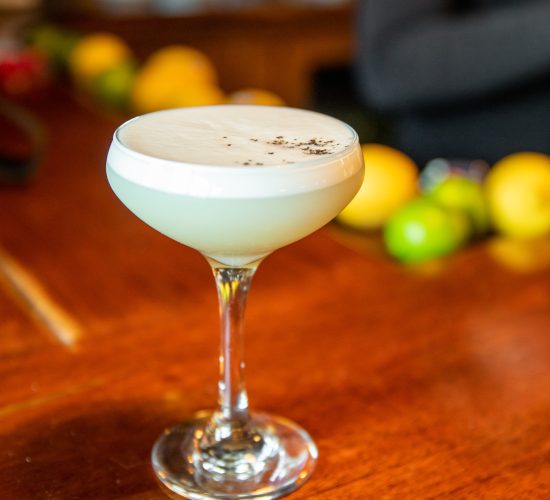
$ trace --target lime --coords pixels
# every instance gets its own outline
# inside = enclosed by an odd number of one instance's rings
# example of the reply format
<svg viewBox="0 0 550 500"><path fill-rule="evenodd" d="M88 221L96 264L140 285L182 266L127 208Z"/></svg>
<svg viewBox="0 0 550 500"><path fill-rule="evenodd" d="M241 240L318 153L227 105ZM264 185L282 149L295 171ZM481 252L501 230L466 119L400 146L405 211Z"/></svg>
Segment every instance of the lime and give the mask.
<svg viewBox="0 0 550 500"><path fill-rule="evenodd" d="M131 92L137 72L136 66L132 63L125 63L114 68L106 70L93 79L92 84L92 90L95 97L106 105L114 108L123 110L127 108Z"/></svg>
<svg viewBox="0 0 550 500"><path fill-rule="evenodd" d="M33 47L46 56L51 63L57 68L61 70L65 70L73 50L79 41L79 37L75 33L60 29L51 25L45 24L37 27L30 33L30 41Z"/></svg>
<svg viewBox="0 0 550 500"><path fill-rule="evenodd" d="M466 242L469 236L470 225L467 216L462 212L444 208L432 200L426 197L419 197L403 206L394 214L385 227L384 234L384 240L387 250L394 258L407 263L414 263L428 260L446 255L456 250Z"/></svg>
<svg viewBox="0 0 550 500"><path fill-rule="evenodd" d="M437 185L430 191L429 196L443 206L447 208L464 211L467 214L473 227L475 234L481 235L487 231L489 227L489 216L483 188L479 183L465 177L454 175L447 178Z"/></svg>

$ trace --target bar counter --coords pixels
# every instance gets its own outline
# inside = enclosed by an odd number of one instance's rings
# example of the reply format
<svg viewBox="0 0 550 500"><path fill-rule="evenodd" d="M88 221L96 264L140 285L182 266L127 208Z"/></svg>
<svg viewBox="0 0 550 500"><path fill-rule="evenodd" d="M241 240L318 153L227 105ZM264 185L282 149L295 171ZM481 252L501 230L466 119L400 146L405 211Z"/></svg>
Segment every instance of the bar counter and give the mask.
<svg viewBox="0 0 550 500"><path fill-rule="evenodd" d="M503 260L495 239L475 244L443 261L414 269L398 265L384 256L377 239L351 234L335 226L330 226L266 258L255 277L247 310L247 379L252 408L286 416L306 428L319 446L319 461L313 477L290 498L323 500L437 498L550 498L550 260L547 247ZM149 460L151 445L165 427L215 404L218 337L216 292L210 270L200 255L149 229L122 206L107 186L104 170L105 155L117 121L79 103L58 89L31 106L49 132L49 148L35 180L26 187L0 187L0 499L161 499L170 496L156 481Z"/></svg>

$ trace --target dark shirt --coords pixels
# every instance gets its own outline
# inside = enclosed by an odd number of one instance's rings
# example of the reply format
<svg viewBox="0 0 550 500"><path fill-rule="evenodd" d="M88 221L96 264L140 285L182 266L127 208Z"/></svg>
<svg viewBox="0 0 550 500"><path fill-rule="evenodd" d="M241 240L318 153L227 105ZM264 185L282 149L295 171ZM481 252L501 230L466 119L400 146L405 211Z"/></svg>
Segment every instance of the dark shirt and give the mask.
<svg viewBox="0 0 550 500"><path fill-rule="evenodd" d="M359 10L359 47L357 70L362 94L369 106L392 115L395 121L394 142L422 162L434 156L479 157L492 161L514 150L531 149L550 152L550 0L363 0Z"/></svg>

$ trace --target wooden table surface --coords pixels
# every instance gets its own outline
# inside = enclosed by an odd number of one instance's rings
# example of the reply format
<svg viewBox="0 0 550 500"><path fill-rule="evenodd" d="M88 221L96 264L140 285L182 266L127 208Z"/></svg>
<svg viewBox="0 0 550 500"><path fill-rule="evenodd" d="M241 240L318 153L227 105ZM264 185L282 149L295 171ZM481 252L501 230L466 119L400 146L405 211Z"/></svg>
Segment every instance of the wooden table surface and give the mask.
<svg viewBox="0 0 550 500"><path fill-rule="evenodd" d="M329 227L267 258L254 279L247 317L248 384L253 407L287 416L307 428L319 446L320 459L312 479L291 497L296 499L519 498L550 498L550 270L534 250L527 255L540 269L523 273L510 270L492 258L488 242L476 245L435 266L412 270L394 264L367 241ZM168 497L154 479L149 460L151 444L164 427L215 404L216 362L218 338L215 288L207 265L197 253L168 240L139 222L117 201L105 181L104 160L115 122L73 103L63 93L55 93L34 107L50 130L50 147L37 179L26 188L0 187L0 497L4 499L159 499Z"/></svg>

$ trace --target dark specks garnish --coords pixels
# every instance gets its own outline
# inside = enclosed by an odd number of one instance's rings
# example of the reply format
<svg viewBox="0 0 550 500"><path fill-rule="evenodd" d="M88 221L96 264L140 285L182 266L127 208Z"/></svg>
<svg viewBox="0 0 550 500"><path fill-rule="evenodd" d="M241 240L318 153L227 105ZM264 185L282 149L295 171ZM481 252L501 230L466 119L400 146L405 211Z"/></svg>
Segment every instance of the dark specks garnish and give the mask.
<svg viewBox="0 0 550 500"><path fill-rule="evenodd" d="M310 155L324 155L332 153L339 144L333 140L314 137L308 140L302 141L298 141L296 138L292 140L285 140L284 136L278 135L273 140L267 141L267 144L276 146L280 146L286 149L299 149L303 154Z"/></svg>

